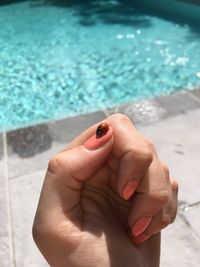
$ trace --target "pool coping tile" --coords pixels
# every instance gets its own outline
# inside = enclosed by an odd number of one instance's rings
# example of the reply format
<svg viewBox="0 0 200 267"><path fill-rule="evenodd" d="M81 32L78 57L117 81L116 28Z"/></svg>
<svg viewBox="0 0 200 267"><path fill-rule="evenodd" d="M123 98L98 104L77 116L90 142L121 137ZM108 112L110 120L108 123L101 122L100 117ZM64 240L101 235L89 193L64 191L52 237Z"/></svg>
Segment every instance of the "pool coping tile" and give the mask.
<svg viewBox="0 0 200 267"><path fill-rule="evenodd" d="M179 114L184 113L187 111L200 108L200 89L195 89L190 91L188 90L182 90L173 93L169 95L163 95L155 97L151 99L142 100L137 102L132 102L128 103L105 110L106 115L108 116L117 112L123 113L132 119L132 120L136 125L140 125L144 126L155 123L157 122Z"/></svg>
<svg viewBox="0 0 200 267"><path fill-rule="evenodd" d="M155 100L156 99L146 99L148 100L144 100L137 102L132 102L111 108L105 110L105 115L109 116L116 113L121 113L127 116L132 120L135 125L146 125L154 123L160 120L162 116L162 114L166 112Z"/></svg>
<svg viewBox="0 0 200 267"><path fill-rule="evenodd" d="M192 90L190 94L190 91L182 90L183 91L176 92L172 94L167 96L163 96L157 97L155 99L158 104L163 107L166 111L163 117L161 118L164 119L173 116L183 113L184 113L187 111L200 108L200 102L198 102L195 98L191 96L192 92Z"/></svg>
<svg viewBox="0 0 200 267"><path fill-rule="evenodd" d="M200 103L200 87L199 89L195 89L187 92L189 93L189 95L190 93L192 97L199 103Z"/></svg>

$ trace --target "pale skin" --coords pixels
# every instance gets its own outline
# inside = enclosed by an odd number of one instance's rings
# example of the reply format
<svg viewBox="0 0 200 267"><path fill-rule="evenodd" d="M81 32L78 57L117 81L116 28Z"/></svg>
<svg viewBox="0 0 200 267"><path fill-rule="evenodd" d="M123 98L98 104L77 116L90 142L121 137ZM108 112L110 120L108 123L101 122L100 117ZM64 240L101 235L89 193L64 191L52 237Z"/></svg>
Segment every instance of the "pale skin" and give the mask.
<svg viewBox="0 0 200 267"><path fill-rule="evenodd" d="M160 247L160 231L174 221L177 211L177 198L178 186L176 181L170 177L168 168L159 160L155 147L138 132L131 121L125 116L121 114L115 114L102 121L109 125L109 131L105 136L98 140L91 141L99 123L92 126L75 139L65 148L50 160L43 186L33 227L33 237L42 254L52 267L140 267L159 267ZM99 143L95 148L94 142Z"/></svg>

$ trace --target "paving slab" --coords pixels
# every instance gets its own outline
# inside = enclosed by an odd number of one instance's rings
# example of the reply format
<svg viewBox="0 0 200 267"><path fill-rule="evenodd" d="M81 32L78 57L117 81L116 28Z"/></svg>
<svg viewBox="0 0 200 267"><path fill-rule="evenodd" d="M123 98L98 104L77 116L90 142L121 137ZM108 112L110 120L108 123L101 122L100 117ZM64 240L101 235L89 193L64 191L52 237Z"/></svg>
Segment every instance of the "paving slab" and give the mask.
<svg viewBox="0 0 200 267"><path fill-rule="evenodd" d="M200 241L200 202L199 200L199 204L195 206L194 206L191 208L186 209L186 211L182 213L182 215L188 223L195 233L196 235L199 239ZM200 250L199 248L199 252L200 254Z"/></svg>
<svg viewBox="0 0 200 267"><path fill-rule="evenodd" d="M91 114L83 115L58 121L49 122L49 123L29 127L13 131L7 133L8 147L8 160L9 180L24 175L42 170L46 168L50 158L64 147L69 142L75 137L90 126L95 123L102 120L107 116L102 112L96 112Z"/></svg>
<svg viewBox="0 0 200 267"><path fill-rule="evenodd" d="M174 224L165 229L162 233L162 238L161 261L161 267L199 267L200 257L200 240L196 236L195 232L190 228L180 215L178 215Z"/></svg>
<svg viewBox="0 0 200 267"><path fill-rule="evenodd" d="M188 92L188 93L192 94L190 95L195 97L193 98L200 103L200 89L194 89L196 90L192 90Z"/></svg>
<svg viewBox="0 0 200 267"><path fill-rule="evenodd" d="M9 223L8 214L9 206L7 200L8 195L7 188L5 172L5 162L3 144L3 136L4 135L0 134L0 266L4 267L8 267L12 266L12 256L10 244L10 227Z"/></svg>
<svg viewBox="0 0 200 267"><path fill-rule="evenodd" d="M138 127L143 134L143 135L153 141L157 148L160 157L162 161L166 162L169 167L171 172L171 176L176 178L178 181L180 186L179 195L179 199L184 202L191 203L196 202L200 200L199 187L200 189L200 165L198 161L199 157L200 145L200 108L195 110L188 111L184 114L181 114L153 124L146 127Z"/></svg>
<svg viewBox="0 0 200 267"><path fill-rule="evenodd" d="M156 97L152 99L148 99L136 102L127 103L122 105L106 109L104 113L108 116L117 112L122 113L126 115L131 118L135 125L141 125L145 126L150 125L164 119L178 115L187 111L196 109L200 108L200 89L192 90L190 92L183 90L174 93L170 95L165 95Z"/></svg>
<svg viewBox="0 0 200 267"><path fill-rule="evenodd" d="M105 110L105 114L108 116L117 113L122 113L129 117L133 121L135 125L148 125L152 123L154 123L158 121L163 117L166 112L166 110L162 107L153 99L146 99L148 100L144 100L137 102L133 102L125 104L111 108Z"/></svg>
<svg viewBox="0 0 200 267"><path fill-rule="evenodd" d="M181 113L185 113L186 111L193 110L199 108L200 108L200 102L198 101L193 97L191 95L188 91L184 90L182 91L176 92L170 95L161 96L157 97L154 99L162 108L166 110L166 112L162 114L162 119L169 117L174 116Z"/></svg>
<svg viewBox="0 0 200 267"><path fill-rule="evenodd" d="M41 267L49 266L46 262L36 246L32 238L32 226L36 209L38 204L39 196L45 172L41 172L32 174L28 176L24 176L20 178L11 180L10 182L11 186L11 194L12 216L12 223L13 227L15 252L15 257L16 267Z"/></svg>

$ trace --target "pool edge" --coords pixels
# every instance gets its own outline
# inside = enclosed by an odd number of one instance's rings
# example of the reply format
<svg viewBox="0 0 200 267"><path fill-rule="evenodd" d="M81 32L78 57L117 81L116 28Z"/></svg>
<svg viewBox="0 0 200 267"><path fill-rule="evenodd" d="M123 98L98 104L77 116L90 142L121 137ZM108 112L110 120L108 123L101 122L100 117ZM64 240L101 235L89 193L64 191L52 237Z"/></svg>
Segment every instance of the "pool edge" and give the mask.
<svg viewBox="0 0 200 267"><path fill-rule="evenodd" d="M104 119L108 116L115 113L122 113L128 116L133 121L137 128L141 129L145 129L145 127L150 127L166 120L177 116L193 110L200 110L200 89L194 89L196 90L189 91L183 90L168 96L161 96L138 102L132 102L109 109L65 119L53 121L12 131L5 132L6 147L7 153L7 168L9 172L9 180L18 178L46 169L49 159L69 143L74 137L78 135L84 130L93 124L98 122Z"/></svg>
<svg viewBox="0 0 200 267"><path fill-rule="evenodd" d="M109 108L98 110L90 113L80 114L79 115L62 118L55 119L45 122L41 122L31 125L24 126L16 129L1 131L0 132L1 133L5 132L6 133L16 132L24 129L33 128L43 125L47 125L58 124L66 122L70 124L70 122L75 122L76 120L81 121L81 125L85 120L86 126L93 116L99 118L98 114L104 113L106 117L115 113L122 113L128 116L133 116L132 121L138 125L142 124L148 125L167 118L173 116L177 115L191 109L200 108L200 87L189 90L182 90L173 92L169 95L165 95L155 96L153 98L143 99L139 101L132 101ZM148 120L148 116L146 117L144 113L141 114L140 112L145 105L147 106L154 107L158 112L156 118L153 120ZM135 110L135 114L129 114L129 109Z"/></svg>

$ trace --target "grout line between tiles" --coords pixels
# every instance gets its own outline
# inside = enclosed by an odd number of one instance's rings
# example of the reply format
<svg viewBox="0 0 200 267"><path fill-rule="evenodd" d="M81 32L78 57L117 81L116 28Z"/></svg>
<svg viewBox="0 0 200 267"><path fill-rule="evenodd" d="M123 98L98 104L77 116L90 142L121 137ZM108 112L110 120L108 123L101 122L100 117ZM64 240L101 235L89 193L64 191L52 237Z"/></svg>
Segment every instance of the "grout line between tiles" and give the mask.
<svg viewBox="0 0 200 267"><path fill-rule="evenodd" d="M37 171L34 171L30 173L25 174L17 176L14 176L8 180L12 181L19 180L17 181L22 180L25 178L29 178L29 176L32 177L33 173L35 175L42 174L46 172L47 168L43 169Z"/></svg>
<svg viewBox="0 0 200 267"><path fill-rule="evenodd" d="M11 207L10 188L8 170L8 158L7 145L7 141L6 134L7 133L3 132L3 140L4 158L4 172L5 178L6 196L6 200L7 206L6 204L7 212L8 225L9 239L9 254L10 258L11 266L16 267L15 253L14 242L13 230L12 223L12 214Z"/></svg>
<svg viewBox="0 0 200 267"><path fill-rule="evenodd" d="M179 216L185 224L186 226L190 228L190 229L193 233L195 238L199 243L200 240L200 236L198 232L193 228L191 224L188 220L184 213L183 212L179 212L178 214Z"/></svg>
<svg viewBox="0 0 200 267"><path fill-rule="evenodd" d="M200 201L197 201L192 203L187 203L182 205L181 204L179 208L181 212L187 212L194 208L199 207L200 207Z"/></svg>
<svg viewBox="0 0 200 267"><path fill-rule="evenodd" d="M191 92L189 91L187 92L190 96L190 97L194 99L194 100L200 104L200 99Z"/></svg>

